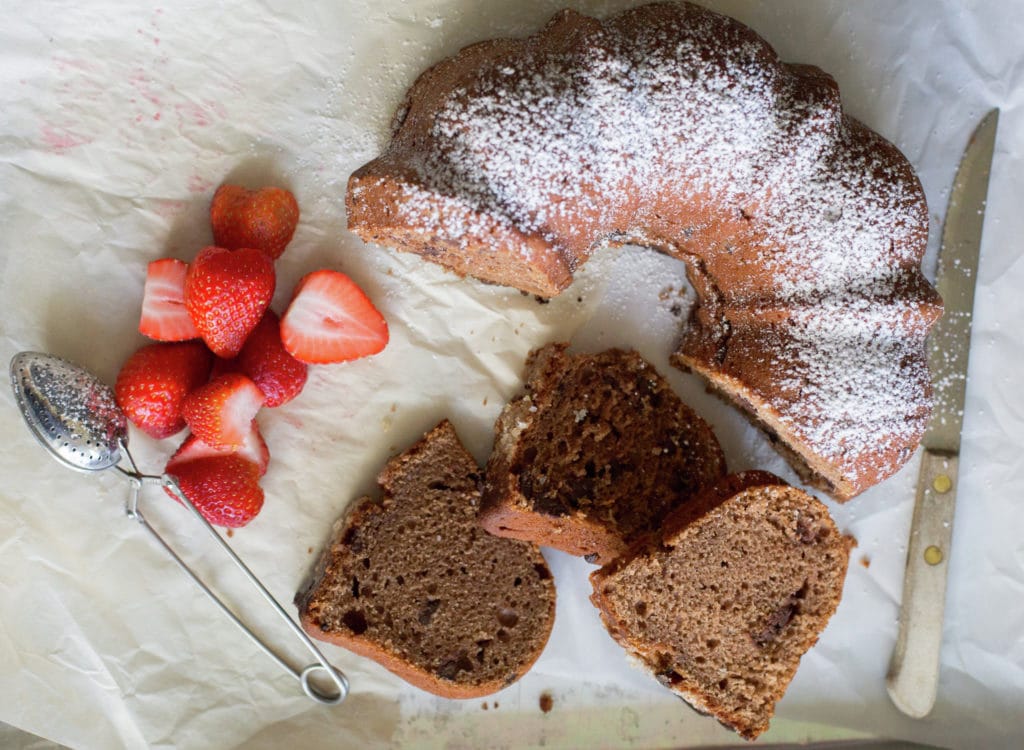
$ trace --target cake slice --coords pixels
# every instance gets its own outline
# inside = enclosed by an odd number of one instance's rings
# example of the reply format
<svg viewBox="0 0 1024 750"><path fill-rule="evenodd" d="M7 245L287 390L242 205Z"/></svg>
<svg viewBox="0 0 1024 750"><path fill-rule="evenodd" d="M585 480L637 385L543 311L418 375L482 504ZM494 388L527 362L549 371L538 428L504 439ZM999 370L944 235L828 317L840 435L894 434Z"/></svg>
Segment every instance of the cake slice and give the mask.
<svg viewBox="0 0 1024 750"><path fill-rule="evenodd" d="M495 446L487 466L480 522L491 534L536 542L604 564L627 549L634 540L658 528L670 511L725 474L725 458L711 428L675 395L667 381L636 352L613 349L595 355L568 355L565 344L550 344L533 352L527 360L525 393L508 404L495 423Z"/></svg>
<svg viewBox="0 0 1024 750"><path fill-rule="evenodd" d="M824 504L762 471L733 476L667 518L664 532L636 545L631 551L591 575L593 601L611 635L662 683L700 711L710 715L750 740L764 732L804 653L813 646L839 604L852 542L838 532Z"/></svg>
<svg viewBox="0 0 1024 750"><path fill-rule="evenodd" d="M379 502L364 497L336 525L308 586L295 596L302 625L311 636L373 659L414 686L447 698L467 698L491 694L521 678L540 655L554 625L555 591L550 571L536 545L494 537L480 529L475 521L480 501L478 466L462 445L450 422L443 421L407 452L391 460L377 477L384 496Z"/></svg>

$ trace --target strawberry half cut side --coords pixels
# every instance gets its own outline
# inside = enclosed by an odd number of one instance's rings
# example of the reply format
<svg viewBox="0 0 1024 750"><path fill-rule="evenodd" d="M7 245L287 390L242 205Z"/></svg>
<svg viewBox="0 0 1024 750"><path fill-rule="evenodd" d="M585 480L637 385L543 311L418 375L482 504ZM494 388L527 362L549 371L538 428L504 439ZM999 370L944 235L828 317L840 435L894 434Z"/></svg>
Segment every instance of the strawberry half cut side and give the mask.
<svg viewBox="0 0 1024 750"><path fill-rule="evenodd" d="M250 432L246 437L241 447L234 451L214 448L201 440L194 434L190 434L169 460L164 471L174 474L173 469L182 464L195 460L213 456L236 455L253 463L258 467L260 476L265 475L270 461L270 455L269 450L258 428L257 422L253 419Z"/></svg>
<svg viewBox="0 0 1024 750"><path fill-rule="evenodd" d="M306 275L297 286L292 300L281 322L281 338L287 352L300 361L310 364L323 364L344 362L375 354L383 350L389 339L388 326L383 317L359 286L345 274L330 270L319 270Z"/></svg>
<svg viewBox="0 0 1024 750"><path fill-rule="evenodd" d="M138 329L143 335L158 341L175 342L199 338L200 334L186 310L184 298L184 287L188 264L180 260L167 258L153 261L148 264L143 296L142 310Z"/></svg>
<svg viewBox="0 0 1024 750"><path fill-rule="evenodd" d="M240 373L227 373L196 389L187 396L182 405L182 416L194 435L213 448L232 451L240 449L251 431L252 421L264 402L264 395L251 379Z"/></svg>

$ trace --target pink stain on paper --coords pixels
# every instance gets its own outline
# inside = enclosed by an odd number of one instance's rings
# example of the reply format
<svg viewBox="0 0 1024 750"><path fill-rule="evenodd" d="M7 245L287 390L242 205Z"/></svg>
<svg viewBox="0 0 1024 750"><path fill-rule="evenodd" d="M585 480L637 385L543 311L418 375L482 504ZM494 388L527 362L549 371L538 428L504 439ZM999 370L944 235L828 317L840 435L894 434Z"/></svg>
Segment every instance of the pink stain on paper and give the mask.
<svg viewBox="0 0 1024 750"><path fill-rule="evenodd" d="M187 185L189 192L195 194L205 193L214 186L214 182L203 177L197 174L193 174L188 178Z"/></svg>
<svg viewBox="0 0 1024 750"><path fill-rule="evenodd" d="M164 219L171 219L176 217L184 212L187 206L187 202L180 200L156 200L153 205L155 212Z"/></svg>
<svg viewBox="0 0 1024 750"><path fill-rule="evenodd" d="M51 152L63 154L73 148L91 143L92 139L74 132L68 128L47 123L42 126L40 134L43 141Z"/></svg>
<svg viewBox="0 0 1024 750"><path fill-rule="evenodd" d="M56 76L54 90L63 102L73 104L103 100L120 95L119 122L109 122L110 128L88 136L90 128L85 119L73 121L64 118L40 123L39 143L52 153L63 154L77 147L98 141L111 132L117 133L125 142L135 145L144 131L155 131L164 140L177 134L187 136L197 128L210 128L227 119L228 113L217 94L201 98L176 88L169 56L162 54L161 31L164 9L154 9L149 21L134 29L140 39L152 43L144 57L150 59L135 58L131 67L119 70L101 61L78 57L62 52L51 57L51 64ZM192 192L204 192L211 187L197 177L189 183ZM228 81L226 85L230 91L237 91L240 87ZM74 106L64 106L65 111L74 111Z"/></svg>

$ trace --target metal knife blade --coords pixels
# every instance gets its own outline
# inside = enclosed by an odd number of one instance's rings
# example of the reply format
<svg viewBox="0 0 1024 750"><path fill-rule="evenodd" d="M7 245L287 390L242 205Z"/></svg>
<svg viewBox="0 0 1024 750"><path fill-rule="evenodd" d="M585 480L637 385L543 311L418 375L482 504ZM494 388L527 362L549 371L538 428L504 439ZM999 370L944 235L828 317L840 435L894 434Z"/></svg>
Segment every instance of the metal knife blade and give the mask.
<svg viewBox="0 0 1024 750"><path fill-rule="evenodd" d="M967 371L974 294L990 170L994 149L999 109L987 114L975 131L965 151L952 188L943 229L936 281L936 287L944 302L944 314L932 330L928 344L928 362L934 385L935 400L933 417L923 439L925 449L953 453L959 452Z"/></svg>
<svg viewBox="0 0 1024 750"><path fill-rule="evenodd" d="M922 718L932 710L937 694L947 571L957 486L958 458L963 417L974 293L985 210L999 114L998 108L988 113L974 131L962 158L952 188L942 234L936 286L944 302L944 314L929 335L928 360L933 382L935 403L932 419L923 439L923 453L910 536L900 616L899 632L889 669L886 689L897 708L911 717Z"/></svg>

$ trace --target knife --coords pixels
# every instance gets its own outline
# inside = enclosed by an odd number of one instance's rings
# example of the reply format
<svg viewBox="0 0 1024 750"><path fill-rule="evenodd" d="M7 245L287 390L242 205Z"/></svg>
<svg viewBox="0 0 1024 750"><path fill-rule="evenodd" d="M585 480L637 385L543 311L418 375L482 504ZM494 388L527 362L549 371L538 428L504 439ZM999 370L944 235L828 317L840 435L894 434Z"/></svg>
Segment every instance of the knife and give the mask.
<svg viewBox="0 0 1024 750"><path fill-rule="evenodd" d="M928 362L934 386L934 412L922 442L924 446L909 542L898 635L887 678L887 690L895 706L906 715L921 719L931 711L937 695L947 572L957 487L958 461L965 395L974 292L991 164L994 150L999 110L995 108L982 119L969 141L956 174L943 227L936 286L944 302L944 314L932 330L928 342Z"/></svg>

